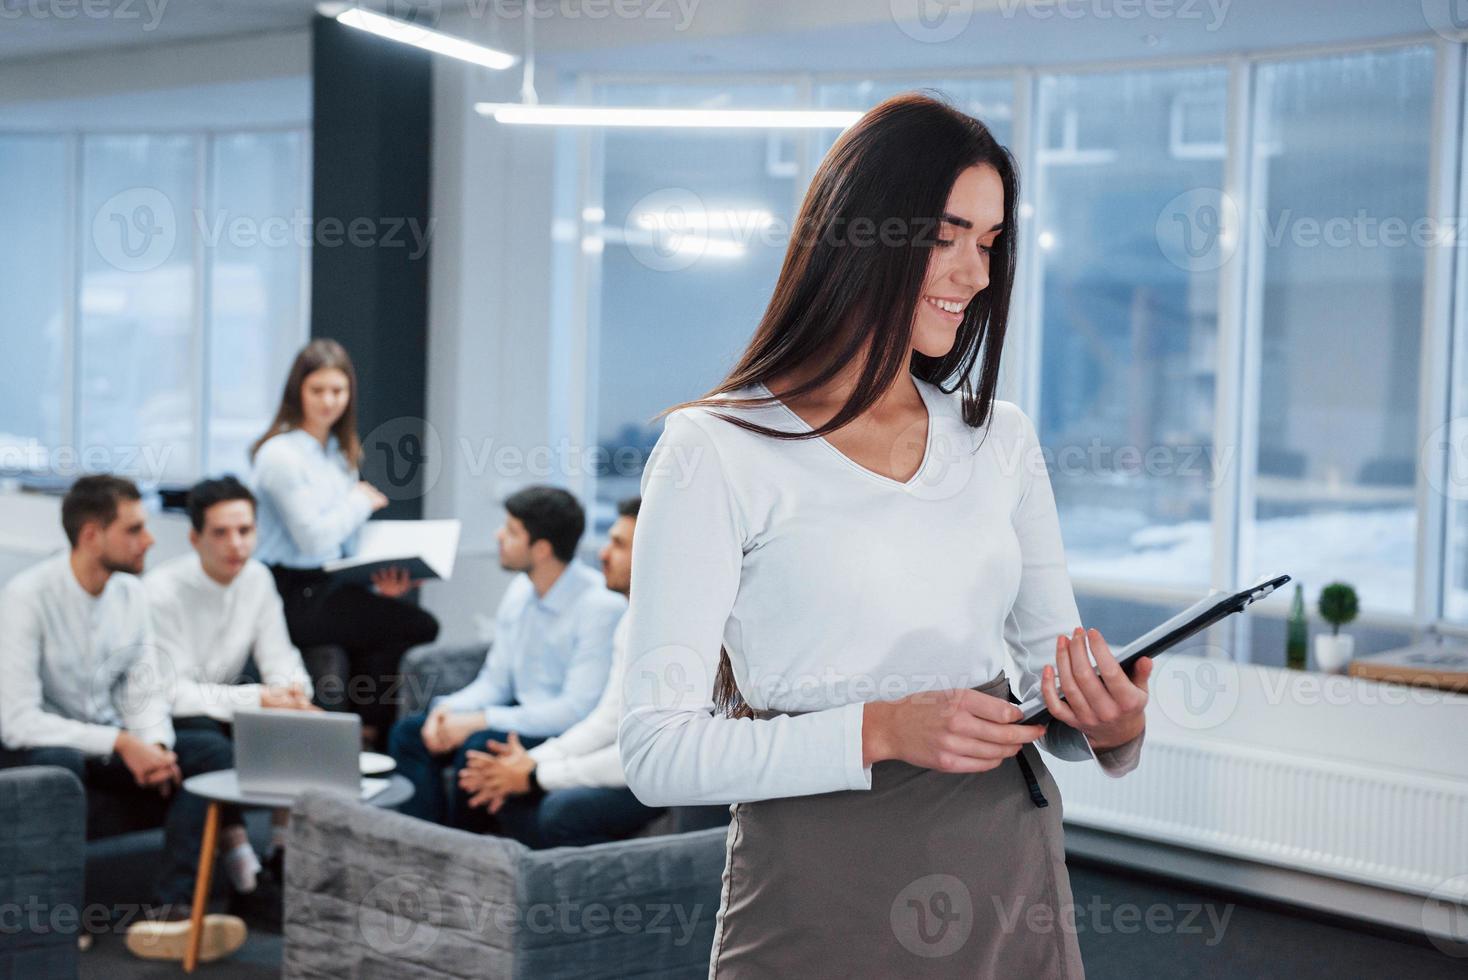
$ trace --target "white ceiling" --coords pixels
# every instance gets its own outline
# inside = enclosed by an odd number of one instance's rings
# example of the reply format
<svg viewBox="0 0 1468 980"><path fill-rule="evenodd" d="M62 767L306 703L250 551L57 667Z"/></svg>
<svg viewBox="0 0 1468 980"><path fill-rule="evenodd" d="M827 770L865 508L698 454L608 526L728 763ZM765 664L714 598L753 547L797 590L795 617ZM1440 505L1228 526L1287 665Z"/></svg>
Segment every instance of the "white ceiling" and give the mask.
<svg viewBox="0 0 1468 980"><path fill-rule="evenodd" d="M298 29L310 22L313 11L312 0L0 0L0 61L41 58L88 51L173 43L214 37Z"/></svg>
<svg viewBox="0 0 1468 980"><path fill-rule="evenodd" d="M1446 20L1454 0L786 0L538 0L554 16L535 25L542 59L564 68L606 71L864 71L877 64L890 69L1065 63L1188 56L1427 35ZM312 20L315 0L0 0L0 61L11 62L107 49L161 45L225 36L301 29ZM448 25L467 24L467 33L500 39L500 45L517 51L522 20L502 14L515 0L369 0L373 8L401 12L416 8ZM941 27L927 31L913 19L921 5L946 17ZM638 16L609 14L614 7Z"/></svg>

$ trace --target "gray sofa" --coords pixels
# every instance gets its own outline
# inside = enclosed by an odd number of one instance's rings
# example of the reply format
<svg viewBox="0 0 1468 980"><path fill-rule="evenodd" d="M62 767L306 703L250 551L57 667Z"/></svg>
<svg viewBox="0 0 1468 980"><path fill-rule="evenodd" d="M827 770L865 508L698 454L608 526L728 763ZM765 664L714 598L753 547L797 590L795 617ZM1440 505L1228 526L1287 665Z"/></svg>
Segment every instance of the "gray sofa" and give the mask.
<svg viewBox="0 0 1468 980"><path fill-rule="evenodd" d="M293 807L286 873L284 978L491 978L549 980L576 978L705 978L724 865L725 827L581 847L533 851L514 841L448 829L328 793L313 792L302 795Z"/></svg>
<svg viewBox="0 0 1468 980"><path fill-rule="evenodd" d="M77 977L78 966L77 936L83 911L83 882L86 847L86 807L82 783L64 768L46 766L0 770L0 908L8 912L0 924L0 980Z"/></svg>

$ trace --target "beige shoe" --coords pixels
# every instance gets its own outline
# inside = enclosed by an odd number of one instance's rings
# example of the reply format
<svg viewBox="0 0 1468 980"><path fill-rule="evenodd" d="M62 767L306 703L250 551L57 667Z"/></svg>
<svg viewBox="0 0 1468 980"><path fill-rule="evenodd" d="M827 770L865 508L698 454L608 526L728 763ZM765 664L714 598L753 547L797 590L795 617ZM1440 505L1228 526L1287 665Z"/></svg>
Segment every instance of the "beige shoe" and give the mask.
<svg viewBox="0 0 1468 980"><path fill-rule="evenodd" d="M178 920L147 920L136 922L129 927L126 936L126 945L129 951L140 958L183 961L188 946L191 926L189 919ZM204 917L199 953L199 962L209 962L232 954L242 946L247 936L247 928L243 920L236 916L220 914L209 914Z"/></svg>

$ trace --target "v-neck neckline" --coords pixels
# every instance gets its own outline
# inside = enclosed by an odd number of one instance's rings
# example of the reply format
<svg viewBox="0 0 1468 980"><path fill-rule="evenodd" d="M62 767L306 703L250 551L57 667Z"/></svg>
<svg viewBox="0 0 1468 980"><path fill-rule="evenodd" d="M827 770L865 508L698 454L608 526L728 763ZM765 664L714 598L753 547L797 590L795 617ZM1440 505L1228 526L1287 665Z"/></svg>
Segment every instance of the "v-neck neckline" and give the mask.
<svg viewBox="0 0 1468 980"><path fill-rule="evenodd" d="M836 447L823 436L816 436L815 440L846 465L867 477L884 485L906 490L914 486L927 468L932 451L935 423L935 414L929 393L923 381L913 376L913 382L923 401L927 417L924 451L918 467L906 481L900 481L858 463ZM773 399L773 403L802 427L803 431L813 432L815 428L774 394L763 382L756 382L755 386L767 396Z"/></svg>

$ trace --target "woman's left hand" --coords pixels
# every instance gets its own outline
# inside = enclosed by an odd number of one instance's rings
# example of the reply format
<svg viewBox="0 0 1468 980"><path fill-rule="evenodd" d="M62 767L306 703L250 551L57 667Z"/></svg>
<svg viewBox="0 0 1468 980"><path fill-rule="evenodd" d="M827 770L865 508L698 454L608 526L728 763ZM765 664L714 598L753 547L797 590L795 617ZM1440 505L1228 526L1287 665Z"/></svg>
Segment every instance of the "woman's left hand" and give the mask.
<svg viewBox="0 0 1468 980"><path fill-rule="evenodd" d="M1120 666L1099 631L1076 629L1072 635L1057 637L1056 667L1047 666L1043 669L1041 687L1045 704L1054 719L1083 731L1095 752L1110 749L1130 741L1142 733L1145 727L1144 709L1148 699L1148 683L1153 667L1152 657L1142 657L1135 663L1132 678ZM1097 667L1092 667L1087 651L1087 639ZM1054 688L1057 668L1060 680L1060 692Z"/></svg>
<svg viewBox="0 0 1468 980"><path fill-rule="evenodd" d="M379 594L391 598L398 598L422 584L421 580L411 580L407 568L395 566L390 568L380 569L372 574L371 579L374 586Z"/></svg>

